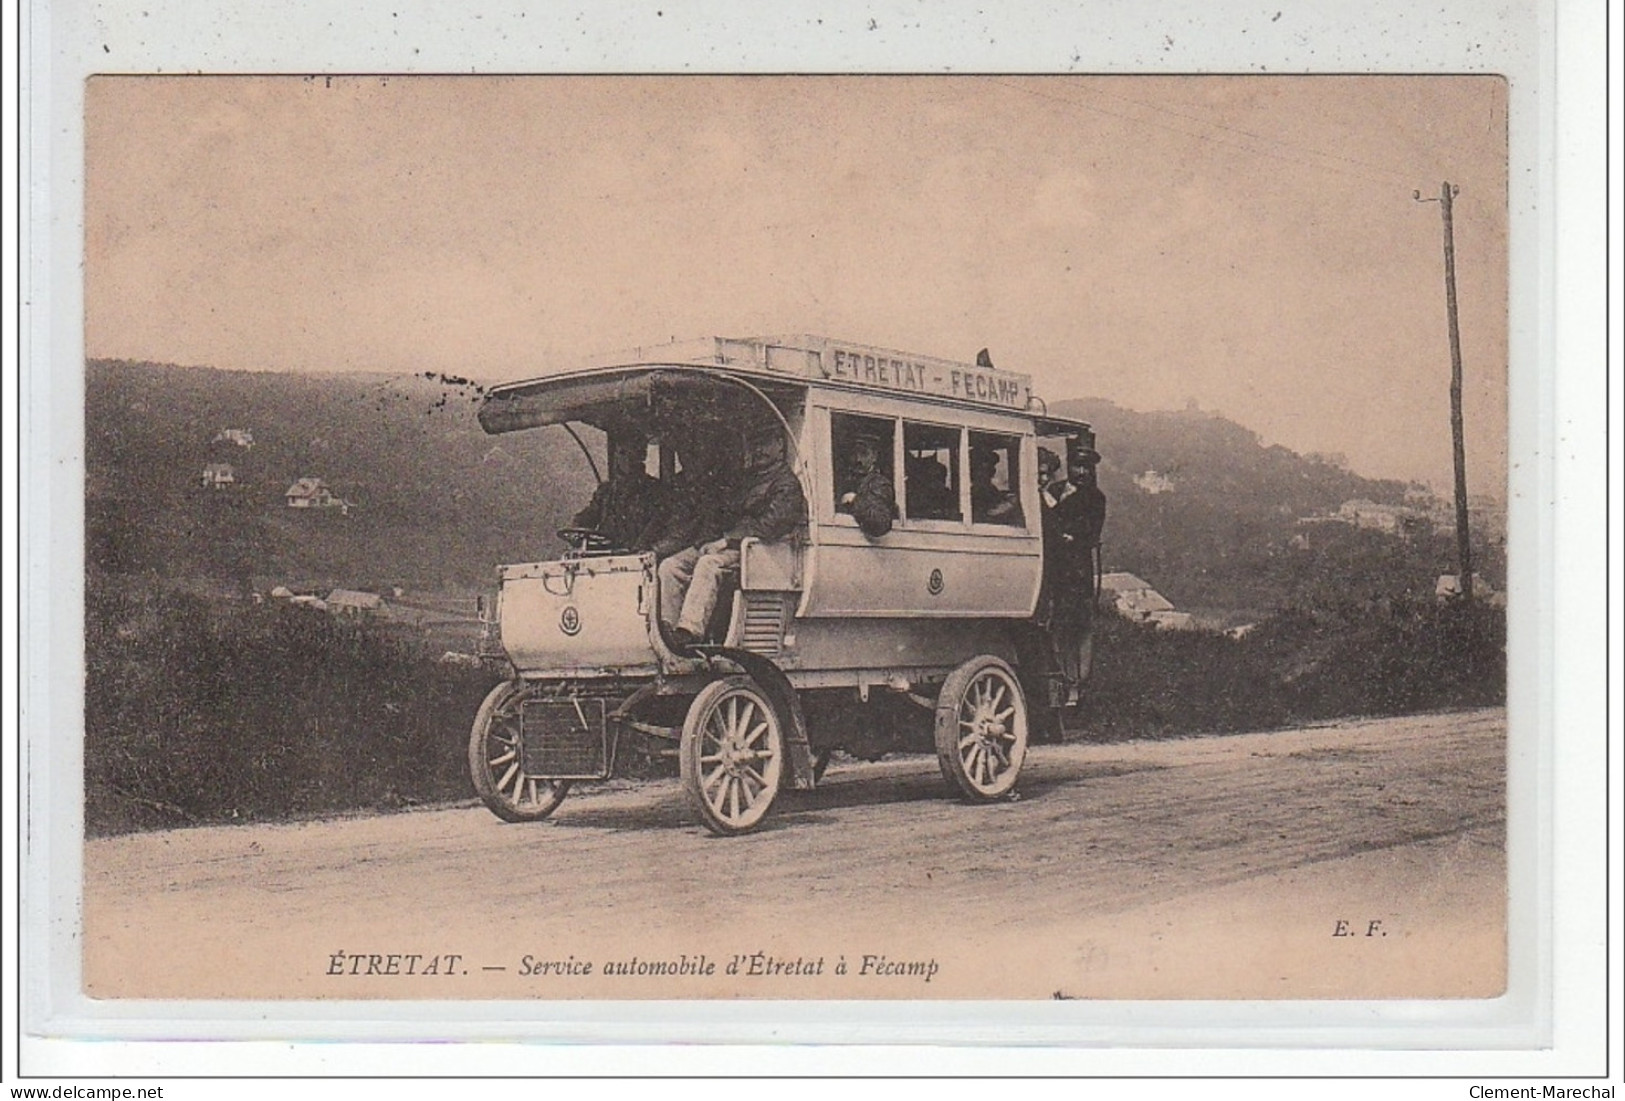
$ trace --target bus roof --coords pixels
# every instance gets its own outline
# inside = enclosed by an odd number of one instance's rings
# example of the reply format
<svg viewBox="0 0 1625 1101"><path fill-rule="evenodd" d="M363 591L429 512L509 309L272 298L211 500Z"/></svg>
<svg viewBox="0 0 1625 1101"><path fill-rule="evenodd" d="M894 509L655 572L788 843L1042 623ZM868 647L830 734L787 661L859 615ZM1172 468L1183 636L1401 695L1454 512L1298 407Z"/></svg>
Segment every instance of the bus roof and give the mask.
<svg viewBox="0 0 1625 1101"><path fill-rule="evenodd" d="M743 373L796 379L815 384L821 382L845 383L905 395L914 394L960 401L977 406L1024 413L1030 409L1031 377L1014 372L814 335L737 338L717 337L637 348L596 356L573 366L577 368L673 365L709 366ZM527 387L546 380L536 379L497 388L494 392Z"/></svg>
<svg viewBox="0 0 1625 1101"><path fill-rule="evenodd" d="M615 406L648 400L653 389L694 384L704 377L730 379L771 393L788 387L821 386L1027 416L1047 426L1041 433L1088 427L1085 423L1049 417L1042 401L1032 391L1030 375L818 336L804 335L737 338L717 337L636 348L591 357L563 373L501 385L490 389L480 413L481 424L492 433L572 420L596 423L613 418Z"/></svg>

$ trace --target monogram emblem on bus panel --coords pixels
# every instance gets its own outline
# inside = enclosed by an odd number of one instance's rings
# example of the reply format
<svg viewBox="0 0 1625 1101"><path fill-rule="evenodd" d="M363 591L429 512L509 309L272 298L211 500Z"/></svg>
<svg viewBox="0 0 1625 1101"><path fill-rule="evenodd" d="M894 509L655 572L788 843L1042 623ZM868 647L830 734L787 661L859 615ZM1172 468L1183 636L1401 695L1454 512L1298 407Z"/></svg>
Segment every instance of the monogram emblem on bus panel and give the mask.
<svg viewBox="0 0 1625 1101"><path fill-rule="evenodd" d="M573 604L564 606L561 612L559 622L559 628L566 636L573 636L579 633L582 624L578 608Z"/></svg>

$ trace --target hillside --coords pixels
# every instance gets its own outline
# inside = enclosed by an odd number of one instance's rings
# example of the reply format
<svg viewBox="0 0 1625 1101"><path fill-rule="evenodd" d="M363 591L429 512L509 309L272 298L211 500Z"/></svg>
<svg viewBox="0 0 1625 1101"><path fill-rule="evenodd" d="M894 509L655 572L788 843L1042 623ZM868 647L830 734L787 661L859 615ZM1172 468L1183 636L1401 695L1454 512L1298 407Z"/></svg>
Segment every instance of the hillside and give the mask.
<svg viewBox="0 0 1625 1101"><path fill-rule="evenodd" d="M234 372L117 361L92 361L87 368L87 536L90 567L99 572L207 582L227 592L288 582L357 588L463 589L488 585L494 564L548 556L559 549L553 533L591 493L592 475L574 442L558 429L488 437L474 420L479 388L456 380L368 375L313 376ZM1297 518L1332 512L1350 498L1400 504L1405 485L1364 479L1335 465L1260 444L1254 433L1226 419L1198 412L1137 413L1097 400L1057 402L1052 411L1093 421L1102 453L1101 484L1109 498L1106 567L1139 573L1181 606L1231 617L1251 617L1285 605L1325 605L1401 595L1430 596L1436 575L1454 569L1450 534L1401 538L1337 523L1305 528ZM318 478L351 508L291 509L283 495L298 478ZM201 476L209 463L230 463L234 483L224 489L205 489ZM1504 574L1494 543L1480 539L1484 574L1499 588ZM252 447L219 438L225 428L251 432Z"/></svg>
<svg viewBox="0 0 1625 1101"><path fill-rule="evenodd" d="M484 585L498 562L531 560L558 550L553 533L590 493L593 478L576 445L561 431L490 437L475 422L477 388L452 380L356 375L305 376L233 372L122 362L91 362L87 375L87 539L91 565L116 573L154 573L171 578L210 578L237 586L273 579L374 588L390 583L426 588ZM283 496L297 478L319 478L351 508L290 509ZM201 479L207 463L229 463L236 482L225 489L205 489ZM252 447L216 438L228 427L252 433Z"/></svg>
<svg viewBox="0 0 1625 1101"><path fill-rule="evenodd" d="M1105 545L1106 569L1130 571L1147 579L1179 606L1251 618L1284 607L1323 607L1400 596L1430 598L1438 575L1455 572L1454 528L1415 531L1406 538L1338 523L1305 525L1299 519L1336 513L1345 502L1363 500L1390 506L1405 505L1408 486L1401 482L1366 479L1322 457L1305 457L1280 446L1263 446L1255 433L1220 416L1196 410L1141 413L1099 399L1054 403L1053 412L1091 421L1103 457L1098 476L1109 503ZM1504 532L1487 528L1474 533L1478 571L1497 589L1504 585Z"/></svg>

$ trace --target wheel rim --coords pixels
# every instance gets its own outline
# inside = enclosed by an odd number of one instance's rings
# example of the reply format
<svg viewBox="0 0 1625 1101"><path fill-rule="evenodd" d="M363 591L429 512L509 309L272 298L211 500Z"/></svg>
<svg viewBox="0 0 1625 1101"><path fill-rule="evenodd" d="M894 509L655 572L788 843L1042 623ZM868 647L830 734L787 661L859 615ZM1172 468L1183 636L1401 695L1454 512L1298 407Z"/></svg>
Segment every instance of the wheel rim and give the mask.
<svg viewBox="0 0 1625 1101"><path fill-rule="evenodd" d="M698 744L698 794L709 813L720 824L731 829L744 829L760 820L777 792L782 768L782 756L777 719L766 702L750 691L742 689L725 694L709 709L700 728Z"/></svg>
<svg viewBox="0 0 1625 1101"><path fill-rule="evenodd" d="M977 792L986 795L997 794L1011 786L1025 750L1025 716L1018 686L1000 669L990 668L980 672L970 681L961 697L957 713L958 725L956 749L960 773Z"/></svg>

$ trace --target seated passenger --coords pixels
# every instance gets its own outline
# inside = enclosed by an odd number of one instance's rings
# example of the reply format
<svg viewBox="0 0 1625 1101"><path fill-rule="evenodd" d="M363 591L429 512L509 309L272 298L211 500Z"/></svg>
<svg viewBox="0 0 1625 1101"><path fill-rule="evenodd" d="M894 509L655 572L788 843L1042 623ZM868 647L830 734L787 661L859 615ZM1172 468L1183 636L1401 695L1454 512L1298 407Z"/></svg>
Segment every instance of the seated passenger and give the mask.
<svg viewBox="0 0 1625 1101"><path fill-rule="evenodd" d="M852 446L852 473L856 480L854 488L839 498L838 511L852 515L863 533L871 539L877 539L889 532L897 513L892 482L878 466L881 442L877 435L863 434L854 438Z"/></svg>
<svg viewBox="0 0 1625 1101"><path fill-rule="evenodd" d="M958 499L951 486L947 467L931 454L911 455L906 456L906 487L908 513L911 519L939 519L956 520L960 518Z"/></svg>
<svg viewBox="0 0 1625 1101"><path fill-rule="evenodd" d="M973 522L1019 525L1024 521L1018 495L1011 490L999 488L993 480L999 465L999 453L994 448L983 446L972 446L970 458L970 488Z"/></svg>
<svg viewBox="0 0 1625 1101"><path fill-rule="evenodd" d="M748 537L771 543L788 538L806 522L806 501L799 481L785 459L783 438L777 431L763 431L752 441L747 455L743 488L732 502L728 523L719 535L680 551L659 563L660 617L674 644L681 650L703 639L726 584L737 579L742 541Z"/></svg>
<svg viewBox="0 0 1625 1101"><path fill-rule="evenodd" d="M620 434L611 438L609 450L609 476L597 488L587 506L575 515L571 526L596 531L605 536L613 548L641 551L647 548L640 541L643 532L661 508L663 489L659 481L646 473L644 466L648 440L640 434Z"/></svg>
<svg viewBox="0 0 1625 1101"><path fill-rule="evenodd" d="M734 494L727 486L722 462L709 438L700 434L673 448L682 466L663 487L661 506L648 521L638 539L639 546L661 559L718 536L731 520L721 515L721 510Z"/></svg>

